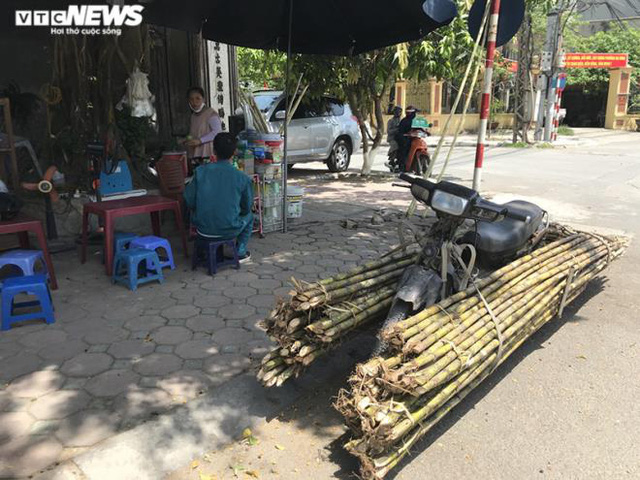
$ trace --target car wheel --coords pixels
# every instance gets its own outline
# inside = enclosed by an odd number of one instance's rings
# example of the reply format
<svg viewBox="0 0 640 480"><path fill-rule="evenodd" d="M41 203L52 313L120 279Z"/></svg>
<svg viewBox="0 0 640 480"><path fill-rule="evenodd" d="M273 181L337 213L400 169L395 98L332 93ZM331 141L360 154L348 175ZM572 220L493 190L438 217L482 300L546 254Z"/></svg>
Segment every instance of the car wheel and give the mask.
<svg viewBox="0 0 640 480"><path fill-rule="evenodd" d="M330 156L327 162L328 169L332 172L340 172L345 171L349 167L351 154L349 146L345 140L339 139L334 145Z"/></svg>

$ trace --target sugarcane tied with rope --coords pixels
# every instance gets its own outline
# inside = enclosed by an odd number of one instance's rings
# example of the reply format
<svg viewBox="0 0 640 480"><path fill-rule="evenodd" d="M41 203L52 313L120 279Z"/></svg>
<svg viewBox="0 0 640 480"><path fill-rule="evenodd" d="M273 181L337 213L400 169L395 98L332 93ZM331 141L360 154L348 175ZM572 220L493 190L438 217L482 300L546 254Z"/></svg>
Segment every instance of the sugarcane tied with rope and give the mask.
<svg viewBox="0 0 640 480"><path fill-rule="evenodd" d="M621 256L626 247L626 239L604 237L549 223L547 213L536 205L518 200L501 205L484 200L476 191L450 182L433 183L404 173L401 178L416 200L436 212L436 221L424 231L403 225L414 237L402 236L404 242L391 252L346 272L311 284L293 279L289 298L281 300L262 324L277 345L263 358L257 377L266 387L278 387L303 373L318 359L364 328L378 328L378 343L371 359L357 366L345 389L340 392L335 404L353 435L345 448L360 459L362 478L381 479L407 455L411 447L499 366L532 334L559 315L611 261ZM467 220L475 222L470 229Z"/></svg>

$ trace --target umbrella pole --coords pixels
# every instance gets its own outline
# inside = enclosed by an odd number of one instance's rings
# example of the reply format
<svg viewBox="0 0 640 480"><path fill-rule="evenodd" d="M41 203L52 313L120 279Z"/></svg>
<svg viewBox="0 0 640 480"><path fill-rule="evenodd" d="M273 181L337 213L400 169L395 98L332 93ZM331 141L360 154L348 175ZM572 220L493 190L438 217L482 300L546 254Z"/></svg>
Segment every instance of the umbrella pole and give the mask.
<svg viewBox="0 0 640 480"><path fill-rule="evenodd" d="M287 193L288 171L288 119L290 108L289 86L290 76L292 41L293 4L293 0L289 0L288 36L287 45L287 54L285 78L285 93L286 111L284 123L284 158L282 174L283 182L283 204L283 232L287 233L288 221L287 217L288 211Z"/></svg>
<svg viewBox="0 0 640 480"><path fill-rule="evenodd" d="M491 14L489 20L489 25L487 41L487 52L480 113L480 123L476 150L474 174L473 179L473 189L479 191L481 183L482 170L484 158L486 135L490 110L490 104L491 100L494 58L496 47L497 32L501 0L491 0Z"/></svg>

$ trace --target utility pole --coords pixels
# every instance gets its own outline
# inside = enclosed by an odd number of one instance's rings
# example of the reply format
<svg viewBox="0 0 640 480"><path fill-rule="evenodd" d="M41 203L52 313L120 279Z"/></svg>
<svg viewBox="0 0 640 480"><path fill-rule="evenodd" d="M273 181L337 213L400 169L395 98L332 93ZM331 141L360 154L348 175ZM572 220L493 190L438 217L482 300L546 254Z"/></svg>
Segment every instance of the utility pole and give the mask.
<svg viewBox="0 0 640 480"><path fill-rule="evenodd" d="M528 130L533 119L532 114L534 100L531 98L532 92L532 72L531 74L533 60L532 51L532 45L531 12L527 8L522 26L518 34L518 48L517 63L518 67L516 75L514 98L513 97L514 114L513 142L515 143L521 139L524 143L529 143Z"/></svg>
<svg viewBox="0 0 640 480"><path fill-rule="evenodd" d="M539 78L537 89L540 95L535 135L535 140L539 140L550 141L552 129L555 94L555 87L558 61L560 57L562 45L562 32L561 21L562 13L565 8L565 0L558 0L556 7L549 12L547 16L547 21L546 38L541 60L541 69L542 73Z"/></svg>

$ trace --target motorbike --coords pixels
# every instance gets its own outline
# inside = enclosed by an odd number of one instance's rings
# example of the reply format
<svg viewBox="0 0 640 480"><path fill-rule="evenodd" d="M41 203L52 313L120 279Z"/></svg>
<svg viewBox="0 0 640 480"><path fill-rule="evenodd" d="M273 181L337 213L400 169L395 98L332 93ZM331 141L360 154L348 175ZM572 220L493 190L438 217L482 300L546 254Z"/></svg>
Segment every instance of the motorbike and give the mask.
<svg viewBox="0 0 640 480"><path fill-rule="evenodd" d="M389 160L388 164L391 172L395 172L399 171L410 172L421 175L427 171L431 160L428 151L428 147L426 139L430 134L429 129L432 125L427 122L423 117L417 117L413 120L411 130L403 136L410 138L410 145L408 154L405 159L397 158L401 150L396 151L393 160L390 152L389 156ZM405 162L401 169L398 164L401 162Z"/></svg>
<svg viewBox="0 0 640 480"><path fill-rule="evenodd" d="M465 290L480 274L482 270L489 271L494 270L534 250L541 242L549 228L548 213L533 203L517 200L502 204L494 203L483 198L474 190L445 180L437 183L404 172L399 178L406 183L393 185L410 189L414 198L429 207L436 213L437 220L423 236L410 224L405 225L418 242L420 249L418 261L403 272L391 307L383 326L384 330L418 312L457 292ZM380 338L373 354L378 356L388 347ZM401 230L401 241L406 236Z"/></svg>

